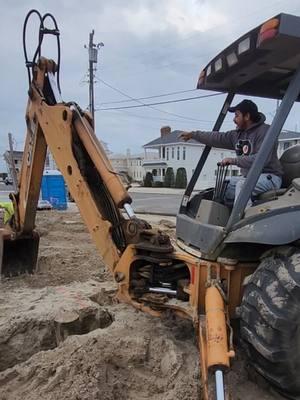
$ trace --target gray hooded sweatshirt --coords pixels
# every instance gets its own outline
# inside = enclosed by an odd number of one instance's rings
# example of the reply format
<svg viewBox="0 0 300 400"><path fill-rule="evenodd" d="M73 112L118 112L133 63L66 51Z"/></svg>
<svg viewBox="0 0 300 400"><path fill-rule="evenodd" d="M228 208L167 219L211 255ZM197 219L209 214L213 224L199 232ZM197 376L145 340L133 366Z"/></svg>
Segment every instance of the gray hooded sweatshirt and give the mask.
<svg viewBox="0 0 300 400"><path fill-rule="evenodd" d="M235 150L237 155L233 164L241 168L241 172L244 177L246 177L249 170L256 157L257 154L261 146L265 135L269 127L270 126L264 123L266 117L260 112L261 119L252 125L247 129L243 130L239 129L225 132L220 132L212 131L214 132L192 131L192 138L201 143L211 147L222 148L230 150ZM274 174L278 176L282 176L283 172L280 162L278 159L277 152L278 142L275 143L262 171L262 173L267 173Z"/></svg>

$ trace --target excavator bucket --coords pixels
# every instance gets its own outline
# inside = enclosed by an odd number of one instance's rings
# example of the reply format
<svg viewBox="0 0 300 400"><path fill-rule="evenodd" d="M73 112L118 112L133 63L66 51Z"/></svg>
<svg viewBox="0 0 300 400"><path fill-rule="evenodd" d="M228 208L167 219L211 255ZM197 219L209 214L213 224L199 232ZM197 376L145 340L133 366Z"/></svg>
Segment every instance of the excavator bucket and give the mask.
<svg viewBox="0 0 300 400"><path fill-rule="evenodd" d="M39 241L39 236L37 232L33 232L30 236L23 236L15 238L10 234L9 235L5 229L0 229L0 234L1 238L0 243L0 259L1 263L0 267L1 275L7 277L15 276L26 273L33 273L36 268L38 255Z"/></svg>

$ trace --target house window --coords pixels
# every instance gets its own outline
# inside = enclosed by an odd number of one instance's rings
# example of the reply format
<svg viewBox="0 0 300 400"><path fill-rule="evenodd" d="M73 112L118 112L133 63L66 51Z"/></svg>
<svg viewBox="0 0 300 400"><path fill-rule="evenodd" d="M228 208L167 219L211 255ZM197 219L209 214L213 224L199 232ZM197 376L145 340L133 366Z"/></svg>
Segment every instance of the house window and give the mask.
<svg viewBox="0 0 300 400"><path fill-rule="evenodd" d="M177 147L177 160L180 160L180 147Z"/></svg>
<svg viewBox="0 0 300 400"><path fill-rule="evenodd" d="M174 159L174 154L175 150L174 152L174 147L172 147L172 159Z"/></svg>
<svg viewBox="0 0 300 400"><path fill-rule="evenodd" d="M165 159L165 147L162 147L162 158Z"/></svg>
<svg viewBox="0 0 300 400"><path fill-rule="evenodd" d="M169 149L167 146L166 151L166 158L168 162L169 159Z"/></svg>
<svg viewBox="0 0 300 400"><path fill-rule="evenodd" d="M163 178L165 175L165 169L162 170Z"/></svg>
<svg viewBox="0 0 300 400"><path fill-rule="evenodd" d="M183 160L187 159L186 158L186 147L183 147Z"/></svg>

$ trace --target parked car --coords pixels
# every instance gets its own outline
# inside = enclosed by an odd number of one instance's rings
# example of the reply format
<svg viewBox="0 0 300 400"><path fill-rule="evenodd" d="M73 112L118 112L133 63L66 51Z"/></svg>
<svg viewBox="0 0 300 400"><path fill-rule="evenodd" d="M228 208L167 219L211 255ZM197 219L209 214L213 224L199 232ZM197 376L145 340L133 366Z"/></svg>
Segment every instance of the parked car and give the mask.
<svg viewBox="0 0 300 400"><path fill-rule="evenodd" d="M40 200L38 201L37 210L52 210L53 206L51 204L48 200Z"/></svg>
<svg viewBox="0 0 300 400"><path fill-rule="evenodd" d="M8 177L7 176L4 180L4 183L7 185L12 185L13 183L12 178Z"/></svg>

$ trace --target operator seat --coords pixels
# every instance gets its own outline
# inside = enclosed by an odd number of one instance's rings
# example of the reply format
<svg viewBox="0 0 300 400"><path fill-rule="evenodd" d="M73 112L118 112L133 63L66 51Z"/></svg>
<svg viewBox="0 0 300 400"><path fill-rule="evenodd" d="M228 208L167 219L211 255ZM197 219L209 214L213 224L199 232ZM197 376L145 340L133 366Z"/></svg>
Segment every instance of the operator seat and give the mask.
<svg viewBox="0 0 300 400"><path fill-rule="evenodd" d="M282 183L282 188L286 188L290 186L293 179L298 178L300 177L300 144L291 147L286 150L285 151L282 155L280 159L280 161L282 165L284 173Z"/></svg>
<svg viewBox="0 0 300 400"><path fill-rule="evenodd" d="M274 199L279 196L285 193L286 189L292 184L293 179L300 177L300 144L291 147L284 151L284 152L280 158L280 161L283 169L282 184L280 189L267 191L259 195L258 198L259 202L261 200L265 201Z"/></svg>

